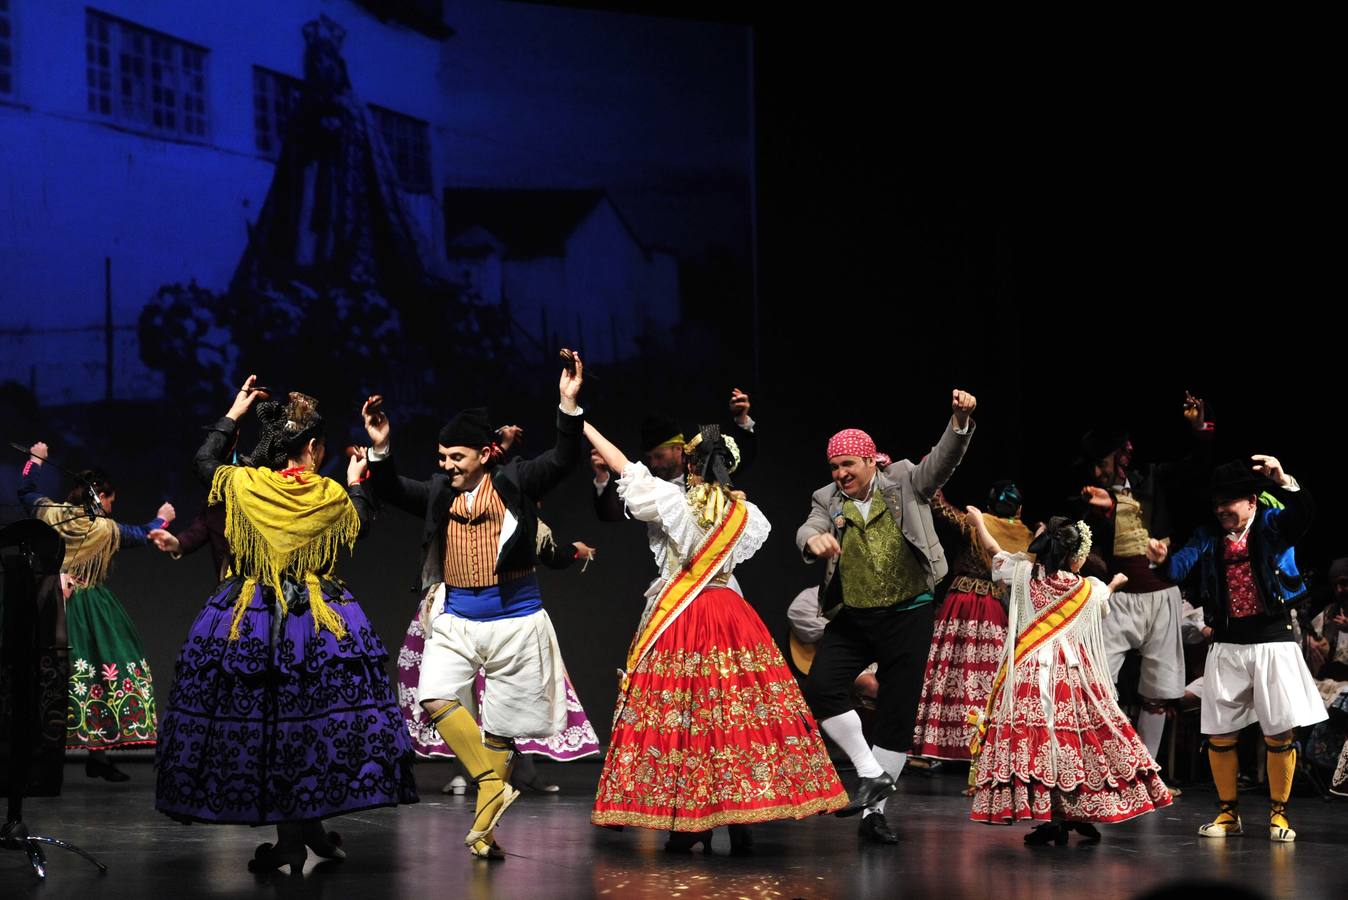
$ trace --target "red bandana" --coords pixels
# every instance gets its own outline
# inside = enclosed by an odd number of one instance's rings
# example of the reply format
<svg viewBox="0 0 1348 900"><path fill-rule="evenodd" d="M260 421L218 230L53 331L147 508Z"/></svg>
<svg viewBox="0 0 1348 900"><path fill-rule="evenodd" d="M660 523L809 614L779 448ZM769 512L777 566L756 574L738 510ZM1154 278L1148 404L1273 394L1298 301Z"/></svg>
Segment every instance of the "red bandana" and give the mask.
<svg viewBox="0 0 1348 900"><path fill-rule="evenodd" d="M855 456L869 458L873 458L877 456L876 444L868 434L858 429L843 429L835 435L828 442L826 458L831 459L838 456Z"/></svg>

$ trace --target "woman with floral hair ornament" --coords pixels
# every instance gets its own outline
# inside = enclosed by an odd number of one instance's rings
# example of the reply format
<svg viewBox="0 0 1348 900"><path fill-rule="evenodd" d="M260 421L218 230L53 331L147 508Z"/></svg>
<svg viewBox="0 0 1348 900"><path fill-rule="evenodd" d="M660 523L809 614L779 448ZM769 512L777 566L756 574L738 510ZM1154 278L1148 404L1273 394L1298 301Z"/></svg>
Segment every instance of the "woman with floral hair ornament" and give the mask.
<svg viewBox="0 0 1348 900"><path fill-rule="evenodd" d="M248 869L263 873L286 865L297 876L310 851L325 859L345 858L338 833L325 830L323 819L340 814L418 801L412 771L413 754L384 665L388 653L354 597L335 573L336 556L352 547L373 516L374 506L361 485L368 463L363 452L349 458L344 486L316 474L325 454L323 421L312 398L292 392L288 403L271 402L257 405L265 436L250 467L225 463L239 420L264 393L249 376L225 416L212 425L194 460L198 476L211 487L208 503L224 503L230 556L229 571L194 621L175 668L176 679L161 726L157 757L156 809L179 821L277 826L277 842L259 845Z"/></svg>
<svg viewBox="0 0 1348 900"><path fill-rule="evenodd" d="M688 467L687 494L626 456L587 422L586 436L619 480L617 488L633 518L658 525L662 539L651 546L663 576L658 595L638 629L627 655L607 758L599 780L592 823L670 830L667 851L688 852L699 842L709 852L713 827L729 825L732 853L751 853L747 824L835 811L847 805L847 796L828 757L817 726L775 642L758 616L739 594L725 586L733 569L760 549L771 528L759 509L731 487L730 476L738 464L738 448L714 426L706 426L683 448Z"/></svg>
<svg viewBox="0 0 1348 900"><path fill-rule="evenodd" d="M1007 824L1024 819L1044 822L1024 837L1027 844L1066 844L1072 830L1093 842L1101 836L1092 823L1123 821L1171 804L1171 795L1159 776L1159 768L1117 704L1103 646L1101 618L1108 613L1108 595L1127 580L1119 574L1108 584L1078 574L1090 551L1091 534L1085 524L1054 516L1027 548L1036 558L1005 552L992 537L978 508L968 507L968 514L986 551L993 557L992 579L1009 585L1008 638L987 706L978 720L971 750L980 751L971 819L988 824Z"/></svg>

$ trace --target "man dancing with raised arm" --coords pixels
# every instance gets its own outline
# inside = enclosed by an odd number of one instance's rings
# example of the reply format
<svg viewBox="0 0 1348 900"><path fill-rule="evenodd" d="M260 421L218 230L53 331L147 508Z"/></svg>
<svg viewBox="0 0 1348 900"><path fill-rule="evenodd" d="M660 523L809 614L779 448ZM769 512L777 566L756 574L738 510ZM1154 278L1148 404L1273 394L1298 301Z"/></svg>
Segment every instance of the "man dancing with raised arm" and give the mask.
<svg viewBox="0 0 1348 900"><path fill-rule="evenodd" d="M1327 713L1292 630L1290 606L1307 592L1296 564L1294 545L1308 529L1314 512L1310 496L1273 456L1254 455L1253 466L1237 460L1218 467L1212 473L1210 491L1216 522L1199 528L1184 547L1172 554L1163 542L1151 539L1147 555L1172 582L1182 582L1196 566L1205 621L1213 630L1213 642L1207 654L1201 703L1201 729L1208 739L1209 762L1218 795L1219 815L1198 830L1203 837L1221 838L1244 833L1237 806L1237 734L1257 720L1267 747L1267 779L1270 795L1269 838L1275 842L1292 842L1297 837L1285 814L1296 763L1293 729L1326 720ZM1278 490L1278 506L1260 502L1265 490Z"/></svg>
<svg viewBox="0 0 1348 900"><path fill-rule="evenodd" d="M880 843L898 842L884 816L884 803L905 763L911 743L933 625L933 590L948 569L928 503L961 462L973 430L974 395L956 389L952 395L950 423L928 455L917 464L905 459L893 462L883 471L877 470L875 442L858 428L840 431L828 442L827 457L834 481L814 493L809 516L795 537L807 563L825 559L819 594L819 608L830 621L817 646L815 659L805 686L805 695L825 732L847 753L861 778L850 805L837 815L852 815L865 810L860 830L863 838ZM850 697L855 676L874 661L879 664L875 747L868 746Z"/></svg>
<svg viewBox="0 0 1348 900"><path fill-rule="evenodd" d="M578 354L560 377L556 446L534 459L515 459L497 468L498 454L486 409L465 409L439 431L439 470L425 482L398 476L389 453L389 423L376 396L367 401L362 411L371 441L371 483L377 497L424 519L420 576L429 624L418 687L421 702L439 733L478 786L475 817L464 843L476 858L503 859L505 855L494 839L494 829L519 792L508 784L513 738L545 738L563 730L567 713L563 662L534 576L538 500L577 466L584 413L575 403L584 375ZM475 676L482 669L488 682L480 714L481 732L475 719Z"/></svg>

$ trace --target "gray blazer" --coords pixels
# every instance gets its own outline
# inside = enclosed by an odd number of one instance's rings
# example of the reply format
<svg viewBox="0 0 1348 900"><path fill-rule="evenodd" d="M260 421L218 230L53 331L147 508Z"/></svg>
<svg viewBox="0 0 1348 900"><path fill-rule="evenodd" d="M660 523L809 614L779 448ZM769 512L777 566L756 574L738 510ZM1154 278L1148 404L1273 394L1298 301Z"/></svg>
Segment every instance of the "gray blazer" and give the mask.
<svg viewBox="0 0 1348 900"><path fill-rule="evenodd" d="M936 533L929 503L936 492L951 477L964 456L976 424L971 420L965 434L958 433L948 424L939 441L922 461L916 464L906 459L894 461L885 471L877 472L876 490L884 497L886 504L898 523L907 542L914 548L926 571L929 590L933 590L939 580L947 574L948 565ZM835 523L841 515L845 496L833 482L813 493L809 517L796 532L796 543L807 563L815 563L817 558L806 549L807 540L817 534L832 534L841 542L841 530ZM841 579L836 577L839 558L830 558L825 565L820 583L819 602L821 613L831 619L842 606Z"/></svg>

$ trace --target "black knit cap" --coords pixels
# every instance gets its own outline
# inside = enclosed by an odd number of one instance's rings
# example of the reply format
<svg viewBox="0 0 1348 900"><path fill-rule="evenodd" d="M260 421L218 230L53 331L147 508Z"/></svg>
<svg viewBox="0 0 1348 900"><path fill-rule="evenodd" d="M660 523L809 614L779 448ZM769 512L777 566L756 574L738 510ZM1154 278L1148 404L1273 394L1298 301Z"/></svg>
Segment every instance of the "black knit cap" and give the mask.
<svg viewBox="0 0 1348 900"><path fill-rule="evenodd" d="M647 454L660 446L680 436L691 439L691 435L685 432L679 422L672 416L662 413L654 413L646 417L642 422L640 432L642 452Z"/></svg>
<svg viewBox="0 0 1348 900"><path fill-rule="evenodd" d="M1276 486L1271 480L1253 470L1247 462L1240 460L1233 460L1217 467L1213 470L1210 481L1210 497L1213 502L1223 502L1255 496Z"/></svg>
<svg viewBox="0 0 1348 900"><path fill-rule="evenodd" d="M441 428L438 437L439 445L447 447L462 446L476 449L491 445L496 437L491 426L488 411L485 407L463 409Z"/></svg>

